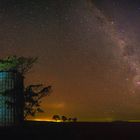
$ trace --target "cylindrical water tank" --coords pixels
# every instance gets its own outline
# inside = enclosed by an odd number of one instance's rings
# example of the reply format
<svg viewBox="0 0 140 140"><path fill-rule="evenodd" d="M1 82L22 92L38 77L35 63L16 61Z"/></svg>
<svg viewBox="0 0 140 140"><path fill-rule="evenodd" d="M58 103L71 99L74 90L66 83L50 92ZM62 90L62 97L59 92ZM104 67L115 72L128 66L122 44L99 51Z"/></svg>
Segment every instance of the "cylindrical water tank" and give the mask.
<svg viewBox="0 0 140 140"><path fill-rule="evenodd" d="M10 126L15 126L20 124L23 120L24 110L23 112L24 102L23 85L23 76L19 73L15 71L0 71L0 126L5 126L3 127Z"/></svg>

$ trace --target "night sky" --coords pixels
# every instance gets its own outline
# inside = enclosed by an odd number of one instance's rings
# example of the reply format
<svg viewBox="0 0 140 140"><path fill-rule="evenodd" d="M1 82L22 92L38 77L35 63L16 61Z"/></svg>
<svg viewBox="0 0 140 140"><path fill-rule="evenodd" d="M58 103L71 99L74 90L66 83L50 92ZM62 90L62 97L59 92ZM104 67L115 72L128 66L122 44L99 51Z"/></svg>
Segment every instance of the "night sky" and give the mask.
<svg viewBox="0 0 140 140"><path fill-rule="evenodd" d="M63 115L70 117L76 117L81 121L100 121L123 120L131 120L140 119L140 45L139 41L140 35L140 0L0 0L0 57L2 58L11 55L34 57L39 57L38 63L36 63L30 72L26 75L25 84L36 84L52 85L53 91L51 95L43 99L42 106L45 111L43 114L39 114L34 118L43 118L41 119L51 118L54 114Z"/></svg>

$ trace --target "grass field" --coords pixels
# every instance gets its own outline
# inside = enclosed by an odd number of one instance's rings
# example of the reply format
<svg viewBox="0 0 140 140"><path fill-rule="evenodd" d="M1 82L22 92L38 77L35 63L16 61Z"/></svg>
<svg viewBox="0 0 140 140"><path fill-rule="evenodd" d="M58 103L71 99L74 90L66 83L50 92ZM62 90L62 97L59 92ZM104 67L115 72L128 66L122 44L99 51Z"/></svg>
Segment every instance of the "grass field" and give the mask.
<svg viewBox="0 0 140 140"><path fill-rule="evenodd" d="M125 140L130 139L135 140L140 139L140 123L130 122L115 122L109 123L104 122L100 123L79 122L71 123L73 122L67 123L46 122L38 122L28 121L21 127L16 128L10 127L12 128L1 128L0 131L0 135L3 137L8 137L15 138L20 136L21 138L28 139L40 139L38 140L44 139L44 140L56 138L59 140L61 138L65 139L88 140L104 139L121 140Z"/></svg>

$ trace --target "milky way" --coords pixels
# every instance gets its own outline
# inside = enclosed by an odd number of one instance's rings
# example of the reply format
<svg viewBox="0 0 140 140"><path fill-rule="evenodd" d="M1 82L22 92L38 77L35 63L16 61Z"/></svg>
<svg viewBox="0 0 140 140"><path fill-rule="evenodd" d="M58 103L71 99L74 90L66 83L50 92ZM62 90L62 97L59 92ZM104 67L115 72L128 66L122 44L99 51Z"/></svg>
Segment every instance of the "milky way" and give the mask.
<svg viewBox="0 0 140 140"><path fill-rule="evenodd" d="M132 81L132 85L133 83L135 87L136 87L140 86L140 64L138 60L139 60L138 55L136 53L135 46L133 45L133 41L130 40L132 39L128 39L127 36L123 35L122 34L118 32L118 30L115 25L114 21L109 21L99 9L93 4L92 7L94 15L97 19L97 20L100 25L99 25L101 30L104 31L117 46L118 48L118 52L115 51L117 50L116 48L114 53L118 53L118 55L116 59L120 59L129 65L129 69L131 69L131 70L134 74Z"/></svg>

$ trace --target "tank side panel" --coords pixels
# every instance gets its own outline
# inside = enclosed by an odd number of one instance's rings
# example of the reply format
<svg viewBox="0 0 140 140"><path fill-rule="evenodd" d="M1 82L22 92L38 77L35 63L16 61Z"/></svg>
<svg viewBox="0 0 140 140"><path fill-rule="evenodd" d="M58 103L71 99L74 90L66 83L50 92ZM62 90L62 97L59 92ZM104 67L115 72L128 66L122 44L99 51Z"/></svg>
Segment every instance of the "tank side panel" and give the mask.
<svg viewBox="0 0 140 140"><path fill-rule="evenodd" d="M18 114L22 114L23 112L23 105L22 107L23 101L23 80L22 76L17 73L13 72L0 72L0 126L10 126L14 125L19 124L22 117Z"/></svg>

